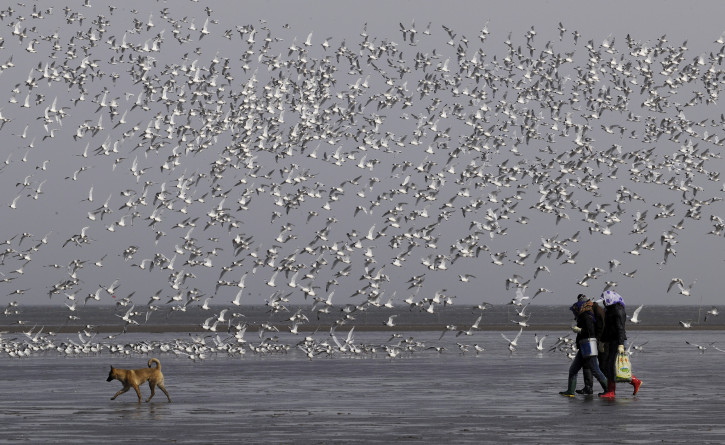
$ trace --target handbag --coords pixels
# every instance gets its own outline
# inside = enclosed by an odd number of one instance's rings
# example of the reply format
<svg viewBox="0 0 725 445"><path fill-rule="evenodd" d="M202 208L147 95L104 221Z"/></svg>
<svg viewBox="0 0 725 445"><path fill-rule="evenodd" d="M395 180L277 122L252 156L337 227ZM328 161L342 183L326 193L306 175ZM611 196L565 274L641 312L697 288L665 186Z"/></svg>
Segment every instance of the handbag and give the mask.
<svg viewBox="0 0 725 445"><path fill-rule="evenodd" d="M631 382L632 378L631 362L629 356L625 353L618 353L616 358L615 367L615 382Z"/></svg>

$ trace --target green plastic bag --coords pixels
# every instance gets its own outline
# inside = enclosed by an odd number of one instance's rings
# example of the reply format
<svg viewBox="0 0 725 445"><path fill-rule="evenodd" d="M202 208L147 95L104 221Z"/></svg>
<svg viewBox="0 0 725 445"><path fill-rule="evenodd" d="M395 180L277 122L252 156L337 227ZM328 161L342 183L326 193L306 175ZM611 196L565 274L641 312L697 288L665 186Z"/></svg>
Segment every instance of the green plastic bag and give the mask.
<svg viewBox="0 0 725 445"><path fill-rule="evenodd" d="M626 353L618 353L616 358L615 369L615 382L631 382L632 376L631 364L629 357Z"/></svg>

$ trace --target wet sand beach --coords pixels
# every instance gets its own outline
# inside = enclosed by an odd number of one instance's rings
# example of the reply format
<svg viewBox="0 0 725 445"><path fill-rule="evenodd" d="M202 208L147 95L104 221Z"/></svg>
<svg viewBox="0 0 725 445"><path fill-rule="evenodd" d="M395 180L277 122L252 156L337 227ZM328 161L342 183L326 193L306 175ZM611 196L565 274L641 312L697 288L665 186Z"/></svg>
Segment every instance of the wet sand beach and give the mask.
<svg viewBox="0 0 725 445"><path fill-rule="evenodd" d="M0 405L1 443L126 443L157 441L164 443L515 443L578 443L585 433L587 443L723 443L725 430L720 421L723 415L721 373L725 355L710 348L704 354L682 341L680 333L667 331L641 331L635 335L647 345L632 357L635 374L645 382L637 397L631 397L631 386L620 383L615 401L581 396L571 399L557 395L564 388L569 360L560 353L539 353L529 346L510 354L497 333L479 333L486 352L458 354L455 336L444 337L445 353L426 351L390 360L384 354L360 359L341 357L307 359L299 349L275 356L244 355L240 358L216 356L197 362L167 354L160 355L172 404L159 391L150 403L138 404L132 391L109 401L121 384L105 382L109 365L127 368L144 367L148 356L99 355L70 358L51 355L3 361L2 398ZM723 332L692 332L688 340L702 344L725 341ZM357 339L367 343L386 342L389 333L359 333ZM434 342L437 332L413 333L420 341ZM148 386L143 386L142 397L148 397Z"/></svg>

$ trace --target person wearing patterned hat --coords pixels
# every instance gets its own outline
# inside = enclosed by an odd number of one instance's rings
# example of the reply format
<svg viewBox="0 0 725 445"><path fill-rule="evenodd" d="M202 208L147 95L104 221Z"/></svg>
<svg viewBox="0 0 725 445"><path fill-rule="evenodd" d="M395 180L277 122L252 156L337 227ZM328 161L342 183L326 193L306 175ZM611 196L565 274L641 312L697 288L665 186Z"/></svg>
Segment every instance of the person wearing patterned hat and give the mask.
<svg viewBox="0 0 725 445"><path fill-rule="evenodd" d="M615 378L615 368L617 353L624 353L627 340L625 327L626 317L625 305L622 297L616 292L608 290L602 293L602 297L605 308L605 322L604 331L602 335L602 340L605 344L606 358L601 361L605 364L604 371L608 380L608 386L606 392L599 394L600 397L613 399L615 396L616 385ZM641 380L632 375L630 383L634 388L633 395L636 395L642 382Z"/></svg>

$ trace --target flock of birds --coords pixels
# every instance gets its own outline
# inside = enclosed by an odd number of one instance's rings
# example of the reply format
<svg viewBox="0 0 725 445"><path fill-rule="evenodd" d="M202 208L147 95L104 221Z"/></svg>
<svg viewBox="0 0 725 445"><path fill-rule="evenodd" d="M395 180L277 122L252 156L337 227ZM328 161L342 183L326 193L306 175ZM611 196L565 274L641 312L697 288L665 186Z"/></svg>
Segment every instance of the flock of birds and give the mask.
<svg viewBox="0 0 725 445"><path fill-rule="evenodd" d="M0 335L0 351L12 358L22 358L37 355L57 354L70 357L99 355L105 353L117 356L141 355L156 356L165 354L201 361L211 358L240 358L248 354L260 355L301 353L310 360L317 357L386 358L392 359L428 353L441 354L452 351L461 355L472 354L478 356L486 350L481 341L467 342L457 337L474 335L482 316L466 329L459 329L454 326L446 326L437 339L425 340L400 332L392 331L387 341L356 341L354 326L339 336L335 329L330 329L329 334L321 336L314 333L296 338L297 332L291 331L294 335L286 334L265 335L265 330L279 334L279 329L273 325L264 325L258 332L259 341L246 334L248 326L240 323L236 328L214 333L196 334L189 333L187 338L179 337L168 340L141 340L119 339L117 335L102 336L90 325L77 333L78 339L70 338L59 340L55 332L44 332L44 327L34 327L23 333L24 337L7 338ZM533 334L534 344L526 347L524 351L534 351L540 356L545 352L562 353L570 359L574 358L578 349L572 332L558 337L552 346L543 346L548 335ZM522 326L513 338L501 333L511 354L522 350L519 341L524 331ZM642 351L646 341L638 344L630 343L626 352L631 355L636 351ZM448 332L455 332L455 339L442 340ZM708 348L696 345L701 352Z"/></svg>
<svg viewBox="0 0 725 445"><path fill-rule="evenodd" d="M610 36L598 43L559 23L558 37L544 42L532 25L521 38L509 35L498 45L485 24L472 36L444 24L401 23L387 35L374 35L364 23L357 32L337 38L306 31L298 38L291 26L261 20L245 25L232 24L210 6L200 10L146 5L147 11L86 3L61 8L19 4L0 9L0 71L6 102L0 109L0 129L9 151L0 168L7 217L0 236L0 293L8 300L3 316L13 324L26 325L25 337L0 336L5 354L19 356L50 349L68 353L129 352L130 348L94 343L93 320L82 320L83 306L110 304L126 327L197 310L200 324L211 335L169 345L139 344L130 349L164 348L198 358L211 352L273 352L291 347L277 344L272 327L227 322L228 339L214 332L226 321L223 306L243 315L245 305L264 303L272 314L288 311L291 303L307 305L292 323L292 334L312 317L337 313L330 338L307 337L295 346L311 357L333 351L356 354L368 348L334 336L334 328L355 325L355 317L368 308L401 306L432 314L461 295L513 293L521 327L516 338L504 338L513 352L541 295L567 294L559 303L571 301L570 289L598 292L637 281L637 268L676 268L680 237L695 236L719 244L725 235L725 220L717 213L724 189L719 175L725 118L716 105L724 82L725 36L697 54L663 36L643 42L632 36ZM22 316L24 301L42 294L79 329L79 341L60 341ZM697 278L673 278L660 289L690 297ZM390 357L429 346L401 337L394 345L380 346ZM261 332L257 346L240 341L248 327ZM630 246L605 259L597 253L622 241ZM579 253L602 262L584 266ZM460 345L478 353L479 345ZM477 330L479 319L465 333Z"/></svg>

